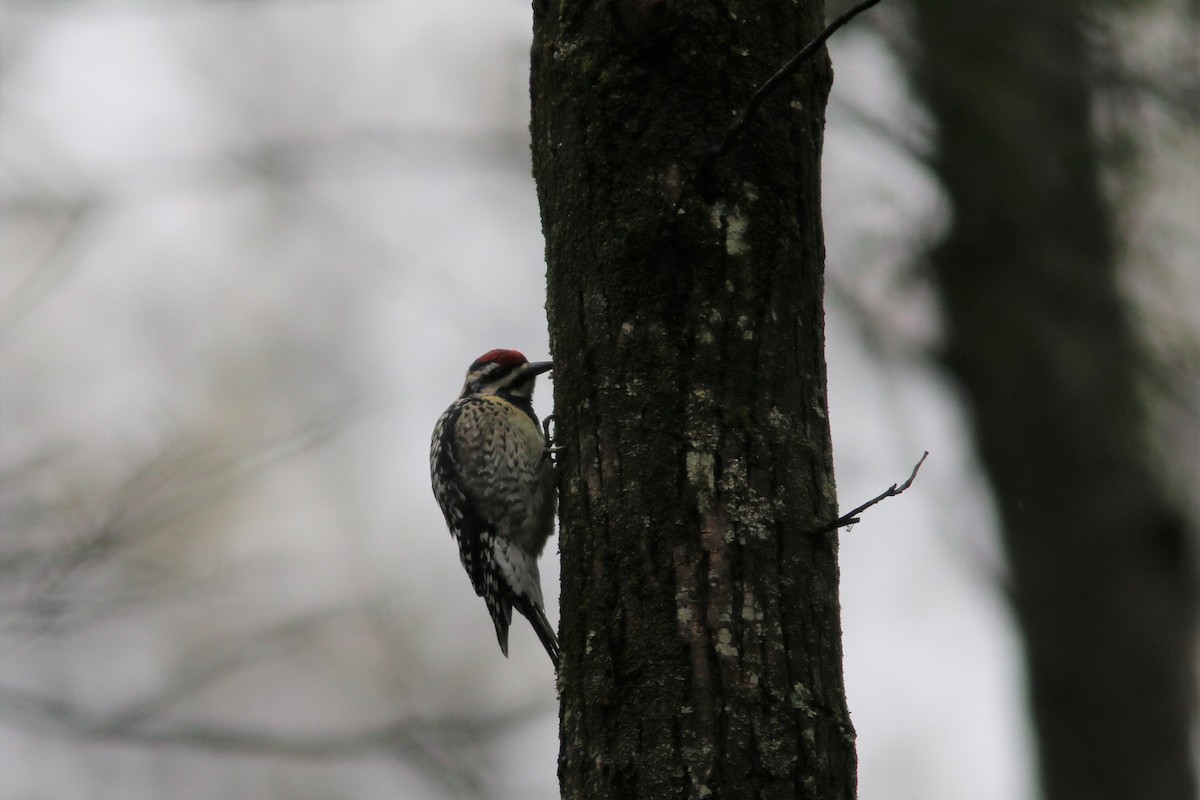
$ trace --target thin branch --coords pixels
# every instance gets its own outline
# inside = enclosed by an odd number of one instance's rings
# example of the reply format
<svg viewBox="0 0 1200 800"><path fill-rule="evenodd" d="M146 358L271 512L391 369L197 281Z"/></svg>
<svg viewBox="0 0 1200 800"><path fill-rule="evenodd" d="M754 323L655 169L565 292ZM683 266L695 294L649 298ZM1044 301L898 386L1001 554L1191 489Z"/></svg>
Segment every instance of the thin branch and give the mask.
<svg viewBox="0 0 1200 800"><path fill-rule="evenodd" d="M904 119L893 122L856 101L840 97L830 102L829 111L831 116L838 114L844 115L850 122L890 146L922 168L930 169L933 149L928 128L924 120L914 113L907 113Z"/></svg>
<svg viewBox="0 0 1200 800"><path fill-rule="evenodd" d="M926 450L913 468L908 478L901 485L894 484L882 493L828 524L808 532L812 534L824 534L852 524L858 523L860 519L858 515L887 498L896 496L909 489L915 479L920 468L929 454Z"/></svg>
<svg viewBox="0 0 1200 800"><path fill-rule="evenodd" d="M372 727L307 735L270 729L183 722L154 726L126 721L137 715L118 713L113 715L95 716L73 704L56 698L4 688L0 690L0 715L9 724L21 724L74 736L116 743L179 747L211 752L226 752L249 756L270 756L313 759L332 759L360 758L379 752L423 751L432 746L452 746L474 739L486 739L530 720L545 711L540 705L526 704L506 711L474 717L416 718L403 717Z"/></svg>
<svg viewBox="0 0 1200 800"><path fill-rule="evenodd" d="M101 200L92 194L86 194L63 207L50 203L49 214L57 213L63 220L60 229L54 234L45 251L29 267L25 275L20 278L11 292L0 303L0 333L8 334L60 285L78 265L77 252L101 206ZM0 208L9 204L0 199ZM5 341L7 337L0 337L0 341Z"/></svg>
<svg viewBox="0 0 1200 800"><path fill-rule="evenodd" d="M744 111L725 133L721 142L710 150L703 158L698 172L700 185L704 187L716 161L731 149L746 126L751 121L766 98L785 80L816 53L834 33L862 12L878 4L881 0L863 0L839 16L758 88L750 98Z"/></svg>
<svg viewBox="0 0 1200 800"><path fill-rule="evenodd" d="M180 668L169 684L156 693L129 704L119 713L114 713L106 718L106 726L114 730L135 730L142 727L148 728L174 706L195 697L205 690L250 667L267 663L271 659L285 658L304 646L306 639L313 637L333 621L361 612L357 606L336 606L315 610L267 627L238 635L231 635L223 641L207 642L183 654Z"/></svg>

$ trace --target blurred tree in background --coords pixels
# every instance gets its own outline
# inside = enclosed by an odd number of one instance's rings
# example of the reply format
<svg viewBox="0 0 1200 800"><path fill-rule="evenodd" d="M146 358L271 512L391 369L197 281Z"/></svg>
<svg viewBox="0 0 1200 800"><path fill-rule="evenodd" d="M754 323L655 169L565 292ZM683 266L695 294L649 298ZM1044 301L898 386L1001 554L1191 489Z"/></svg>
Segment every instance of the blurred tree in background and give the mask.
<svg viewBox="0 0 1200 800"><path fill-rule="evenodd" d="M930 274L945 311L945 366L961 384L974 426L975 441L996 497L1009 571L1007 588L1025 644L1030 696L1044 793L1055 800L1187 800L1196 796L1194 739L1196 698L1197 551L1194 530L1164 470L1148 415L1144 389L1158 368L1121 287L1119 212L1110 208L1102 183L1113 162L1095 125L1105 100L1104 74L1119 82L1117 54L1099 38L1095 4L984 2L967 5L945 0L912 0L912 81L937 129L930 165L947 195L950 225L929 254ZM1176 80L1195 81L1194 73L1155 84L1177 97ZM1200 109L1193 105L1167 109L1195 121Z"/></svg>

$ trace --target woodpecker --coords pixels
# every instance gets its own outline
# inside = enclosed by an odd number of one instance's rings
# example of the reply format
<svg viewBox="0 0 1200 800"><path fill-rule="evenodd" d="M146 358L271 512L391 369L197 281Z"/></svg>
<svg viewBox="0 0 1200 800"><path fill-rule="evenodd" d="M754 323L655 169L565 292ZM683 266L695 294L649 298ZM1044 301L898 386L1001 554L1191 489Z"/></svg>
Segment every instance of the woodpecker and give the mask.
<svg viewBox="0 0 1200 800"><path fill-rule="evenodd" d="M560 646L545 614L537 561L553 529L556 491L549 445L531 405L536 376L552 369L552 362L531 362L516 350L495 349L483 354L470 365L460 396L445 411L435 425L431 441L430 464L433 492L458 546L460 559L478 596L483 597L493 621L500 649L508 657L508 631L514 606L530 622L557 670Z"/></svg>

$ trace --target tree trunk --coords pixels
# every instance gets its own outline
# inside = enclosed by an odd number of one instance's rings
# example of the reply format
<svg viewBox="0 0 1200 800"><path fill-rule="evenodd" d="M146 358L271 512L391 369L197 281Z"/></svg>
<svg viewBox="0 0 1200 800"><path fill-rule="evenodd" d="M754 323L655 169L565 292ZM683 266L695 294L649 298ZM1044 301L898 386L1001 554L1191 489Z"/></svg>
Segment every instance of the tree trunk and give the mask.
<svg viewBox="0 0 1200 800"><path fill-rule="evenodd" d="M719 161L704 198L696 186L696 166L759 84L822 27L822 4L759 0L731 5L619 0L613 3L535 2L532 95L533 157L547 247L550 322L561 489L562 623L560 779L566 798L852 798L855 791L855 753L843 688L835 536L805 533L836 516L823 354L823 245L819 200L823 112L832 74L822 54L768 101L735 150Z"/></svg>
<svg viewBox="0 0 1200 800"><path fill-rule="evenodd" d="M1142 354L1119 290L1115 239L1099 180L1100 160L1092 129L1093 88L1081 10L1075 2L913 0L924 60L914 80L939 126L939 145L934 166L951 200L953 227L931 256L948 321L947 362L962 384L974 420L978 447L997 496L1012 578L1012 600L1024 640L1043 787L1050 800L1190 800L1195 797L1191 741L1195 685L1195 560L1183 520L1151 466L1149 435L1137 383Z"/></svg>

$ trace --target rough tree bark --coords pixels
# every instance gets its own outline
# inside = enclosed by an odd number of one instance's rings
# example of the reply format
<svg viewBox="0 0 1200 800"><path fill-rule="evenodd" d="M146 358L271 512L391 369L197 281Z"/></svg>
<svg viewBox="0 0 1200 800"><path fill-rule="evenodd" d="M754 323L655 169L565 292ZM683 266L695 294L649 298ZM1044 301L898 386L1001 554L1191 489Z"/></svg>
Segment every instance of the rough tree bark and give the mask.
<svg viewBox="0 0 1200 800"><path fill-rule="evenodd" d="M1043 787L1051 800L1192 800L1196 795L1190 734L1195 706L1195 560L1182 516L1153 470L1137 372L1144 362L1119 287L1115 238L1099 181L1101 159L1092 131L1093 88L1081 5L1077 2L914 0L916 31L924 57L913 79L939 126L935 169L951 200L953 227L931 255L948 322L947 364L960 380L975 423L977 444L997 496L1012 578L1012 600L1024 640Z"/></svg>
<svg viewBox="0 0 1200 800"><path fill-rule="evenodd" d="M843 691L835 535L805 534L836 515L823 360L823 249L819 192L823 113L832 73L822 54L766 104L736 149L720 161L703 197L696 184L696 165L760 82L821 29L821 2L674 3L662 0L535 2L532 92L533 157L547 247L550 323L561 481L562 635L560 779L567 798L851 798L855 791L855 752Z"/></svg>

